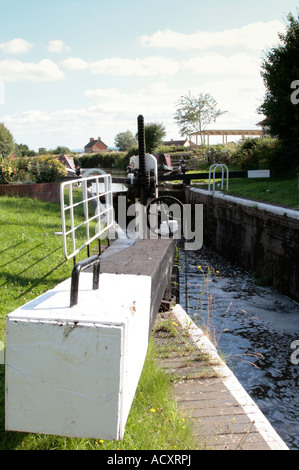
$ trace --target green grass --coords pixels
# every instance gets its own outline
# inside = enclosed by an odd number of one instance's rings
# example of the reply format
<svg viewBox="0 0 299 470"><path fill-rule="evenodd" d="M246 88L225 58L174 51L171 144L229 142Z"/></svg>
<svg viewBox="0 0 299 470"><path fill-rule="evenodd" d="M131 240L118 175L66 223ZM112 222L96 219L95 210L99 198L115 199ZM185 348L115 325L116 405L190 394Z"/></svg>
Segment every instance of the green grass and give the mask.
<svg viewBox="0 0 299 470"><path fill-rule="evenodd" d="M227 193L232 195L254 199L261 201L268 202L292 208L299 208L298 176L290 178L241 178L229 179L229 188ZM202 180L200 187L207 189L208 180ZM216 179L215 184L215 188L219 190L220 188L217 184L221 183L221 179ZM192 182L194 186L199 185L194 181ZM224 183L224 189L226 186L226 179ZM213 182L211 179L211 186Z"/></svg>
<svg viewBox="0 0 299 470"><path fill-rule="evenodd" d="M229 188L228 193L239 196L250 198L294 208L299 208L299 200L298 177L292 177L294 178L280 179L275 178L261 179L231 179L229 182Z"/></svg>
<svg viewBox="0 0 299 470"><path fill-rule="evenodd" d="M61 230L60 205L23 198L0 197L0 341L5 342L5 320L7 314L71 276L73 262L64 260L61 236L53 234ZM53 436L11 432L4 432L4 366L0 364L0 450L22 449L27 450L52 450L56 449L75 450L95 450L108 449L137 450L195 449L196 445L190 431L190 422L183 422L174 401L170 399L170 379L155 363L155 352L151 341L149 350L127 423L124 438L121 442L111 441L103 442L99 439L75 439Z"/></svg>
<svg viewBox="0 0 299 470"><path fill-rule="evenodd" d="M73 265L71 261L66 261L63 254L62 240L61 236L53 234L61 230L60 204L53 204L25 198L21 199L6 197L0 197L0 329L0 340L3 341L5 330L5 318L8 313L51 288L70 276Z"/></svg>

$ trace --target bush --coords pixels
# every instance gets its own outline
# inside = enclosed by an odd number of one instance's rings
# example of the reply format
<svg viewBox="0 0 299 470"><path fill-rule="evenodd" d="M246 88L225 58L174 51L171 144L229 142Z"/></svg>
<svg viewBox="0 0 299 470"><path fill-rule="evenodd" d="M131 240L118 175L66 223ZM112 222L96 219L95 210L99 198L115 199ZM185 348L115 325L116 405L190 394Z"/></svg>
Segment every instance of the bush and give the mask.
<svg viewBox="0 0 299 470"><path fill-rule="evenodd" d="M262 138L248 138L241 142L227 144L225 147L225 155L224 159L226 164L233 166L242 170L267 169L273 168L273 162L277 159L281 149L280 141L270 137L264 137Z"/></svg>
<svg viewBox="0 0 299 470"><path fill-rule="evenodd" d="M112 169L125 169L128 163L127 154L123 152L113 152L105 153L101 152L99 153L91 154L87 154L80 157L75 157L75 163L80 165L81 168L91 168Z"/></svg>
<svg viewBox="0 0 299 470"><path fill-rule="evenodd" d="M63 164L57 160L54 156L48 155L47 156L35 157L23 157L19 158L14 156L7 158L3 158L0 167L0 183L4 184L25 182L30 183L42 183L58 181L68 174Z"/></svg>
<svg viewBox="0 0 299 470"><path fill-rule="evenodd" d="M54 156L48 155L50 156L35 157L29 160L29 166L28 170L37 183L45 183L58 181L68 174L63 164L59 161Z"/></svg>

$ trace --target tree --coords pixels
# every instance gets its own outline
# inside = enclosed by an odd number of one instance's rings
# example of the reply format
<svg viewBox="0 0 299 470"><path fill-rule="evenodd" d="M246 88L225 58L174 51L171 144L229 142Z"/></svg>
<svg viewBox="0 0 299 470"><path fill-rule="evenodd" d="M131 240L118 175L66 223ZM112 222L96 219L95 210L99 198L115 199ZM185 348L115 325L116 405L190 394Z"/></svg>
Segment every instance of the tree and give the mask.
<svg viewBox="0 0 299 470"><path fill-rule="evenodd" d="M164 136L165 138L166 132L164 125L161 123L151 122L153 123L148 123L144 125L145 137L146 152L148 153L152 153L156 147L158 147L162 142ZM137 140L138 138L138 133L136 136Z"/></svg>
<svg viewBox="0 0 299 470"><path fill-rule="evenodd" d="M116 135L114 142L119 151L128 151L131 147L136 146L137 142L132 132L128 130L125 132L123 132Z"/></svg>
<svg viewBox="0 0 299 470"><path fill-rule="evenodd" d="M297 98L298 94L299 78L299 64L298 60L299 40L299 16L297 13L297 19L290 13L287 17L288 22L285 34L278 34L280 41L278 45L265 52L261 72L266 90L264 101L258 109L259 113L265 116L265 123L269 128L271 135L277 137L288 144L298 147L299 141L299 107Z"/></svg>
<svg viewBox="0 0 299 470"><path fill-rule="evenodd" d="M71 152L69 148L65 146L57 146L56 149L54 149L51 153L54 155L70 154Z"/></svg>
<svg viewBox="0 0 299 470"><path fill-rule="evenodd" d="M15 146L12 134L10 132L4 125L3 123L0 123L0 157L6 157L10 155L13 151Z"/></svg>
<svg viewBox="0 0 299 470"><path fill-rule="evenodd" d="M199 133L201 138L201 143L204 143L202 132L210 123L215 122L217 118L226 112L220 110L214 98L208 93L200 93L197 97L190 95L190 90L187 96L181 96L177 103L177 109L175 113L174 118L177 123L180 130L180 136L189 136L195 133Z"/></svg>
<svg viewBox="0 0 299 470"><path fill-rule="evenodd" d="M34 150L30 150L28 146L29 145L24 144L20 143L22 144L16 144L15 147L15 152L18 157L24 157L28 156L31 157L36 155L36 153Z"/></svg>

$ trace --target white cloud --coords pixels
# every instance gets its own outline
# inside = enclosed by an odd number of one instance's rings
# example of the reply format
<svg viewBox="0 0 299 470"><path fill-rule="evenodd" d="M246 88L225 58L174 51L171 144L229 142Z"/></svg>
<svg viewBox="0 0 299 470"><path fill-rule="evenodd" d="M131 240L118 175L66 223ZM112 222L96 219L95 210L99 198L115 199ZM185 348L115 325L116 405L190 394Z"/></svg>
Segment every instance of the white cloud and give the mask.
<svg viewBox="0 0 299 470"><path fill-rule="evenodd" d="M241 53L235 53L227 56L216 53L206 54L188 59L183 61L181 66L183 70L188 70L197 75L205 76L210 75L216 77L221 77L225 76L230 77L260 77L260 59L252 55L243 52Z"/></svg>
<svg viewBox="0 0 299 470"><path fill-rule="evenodd" d="M0 76L1 80L5 82L9 82L27 80L37 82L49 81L53 81L60 80L64 78L64 74L55 63L48 59L42 59L39 63L27 62L22 62L15 59L6 60L0 61Z"/></svg>
<svg viewBox="0 0 299 470"><path fill-rule="evenodd" d="M262 92L262 85L258 86L249 76L247 80L244 76L242 80L235 78L200 81L200 85L188 86L169 85L166 81L158 81L149 86L138 88L129 92L113 87L108 88L88 89L84 95L87 100L86 106L80 108L64 109L53 112L39 111L32 109L19 114L3 116L2 120L12 132L16 142L26 142L29 147L37 150L40 147L54 148L58 145L66 145L71 148L83 148L91 136L101 136L106 145L113 146L115 135L129 128L135 135L137 131L137 115L142 114L147 122L161 122L166 126L167 138L179 138L179 132L174 120L174 115L176 104L180 96L188 93L189 88L192 95L197 95L199 91L210 92L222 110L229 110L211 127L218 128L254 128L258 118L256 114L257 98Z"/></svg>
<svg viewBox="0 0 299 470"><path fill-rule="evenodd" d="M100 135L105 143L110 146L114 146L114 139L117 133L129 129L135 134L137 130L137 115L143 114L147 122L161 122L165 125L169 124L174 127L173 119L174 103L179 95L179 90L170 87L164 82L158 82L149 87L138 89L133 92L125 92L116 88L98 89L90 89L86 91L85 95L88 100L86 106L79 109L64 109L53 112L40 111L32 109L18 114L2 116L2 120L12 133L16 142L26 142L29 147L37 150L40 147L54 148L58 145L66 145L72 148L83 148L91 136L96 136ZM175 134L174 138L178 135L177 130Z"/></svg>
<svg viewBox="0 0 299 470"><path fill-rule="evenodd" d="M85 92L85 96L92 101L95 108L104 113L115 113L119 116L128 116L128 114L135 116L142 114L146 115L146 120L160 120L164 118L167 111L173 113L174 102L178 99L181 90L170 87L164 82L157 82L145 88L141 88L131 92L122 92L116 88L96 89L90 89Z"/></svg>
<svg viewBox="0 0 299 470"><path fill-rule="evenodd" d="M84 60L80 58L68 58L61 62L61 65L68 70L73 71L80 70L84 70L89 68L89 64Z"/></svg>
<svg viewBox="0 0 299 470"><path fill-rule="evenodd" d="M91 73L96 74L119 76L139 76L143 77L148 76L155 76L160 74L175 75L179 69L179 62L170 58L160 57L151 57L131 59L112 57L89 63L79 58L70 58L61 62L61 65L67 69L72 71L77 70L89 69Z"/></svg>
<svg viewBox="0 0 299 470"><path fill-rule="evenodd" d="M196 49L201 50L219 47L225 48L228 47L242 47L248 49L259 50L272 45L278 41L278 32L283 32L285 28L281 21L274 20L269 22L257 22L238 28L216 32L211 32L199 31L196 33L186 34L188 33L180 33L167 29L163 31L158 31L152 35L145 35L140 38L142 45L147 47L166 48L170 48L180 50L185 50Z"/></svg>
<svg viewBox="0 0 299 470"><path fill-rule="evenodd" d="M71 50L70 47L61 40L53 40L49 42L48 47L48 51L53 53L57 53L69 51Z"/></svg>
<svg viewBox="0 0 299 470"><path fill-rule="evenodd" d="M13 54L28 53L29 51L33 46L34 45L30 43L23 39L19 38L16 38L12 40L4 43L0 43L0 50L4 52L9 54Z"/></svg>

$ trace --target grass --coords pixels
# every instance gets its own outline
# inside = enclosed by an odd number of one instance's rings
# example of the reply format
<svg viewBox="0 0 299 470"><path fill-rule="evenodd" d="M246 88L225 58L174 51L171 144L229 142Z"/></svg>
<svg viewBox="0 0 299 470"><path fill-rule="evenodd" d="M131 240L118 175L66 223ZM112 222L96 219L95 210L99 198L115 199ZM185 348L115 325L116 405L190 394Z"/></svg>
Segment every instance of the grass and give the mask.
<svg viewBox="0 0 299 470"><path fill-rule="evenodd" d="M261 201L272 203L292 208L299 208L299 201L298 178L299 177L279 178L269 177L271 178L254 178L250 179L246 178L234 178L229 179L229 188L227 193L232 195L254 199ZM205 186L201 185L199 186L207 188L208 180L202 180ZM218 188L217 184L221 183L221 180L216 179L216 191ZM194 181L194 186L198 185Z"/></svg>
<svg viewBox="0 0 299 470"><path fill-rule="evenodd" d="M276 178L258 179L233 179L229 181L229 188L228 193L239 196L250 198L294 208L299 208L299 200L298 177L294 177L292 178L288 178L280 179Z"/></svg>
<svg viewBox="0 0 299 470"><path fill-rule="evenodd" d="M71 274L73 262L64 260L61 236L54 233L61 231L60 205L24 198L0 197L0 206L0 341L5 342L5 320L7 314L68 278ZM110 441L105 442L100 439L74 439L63 437L25 433L4 432L4 365L0 365L0 450L109 450L113 449L128 450L165 450L170 449L185 450L197 448L187 422L183 423L175 403L170 396L171 381L157 365L155 358L155 349L151 341L148 353L126 426L124 438L122 442Z"/></svg>

